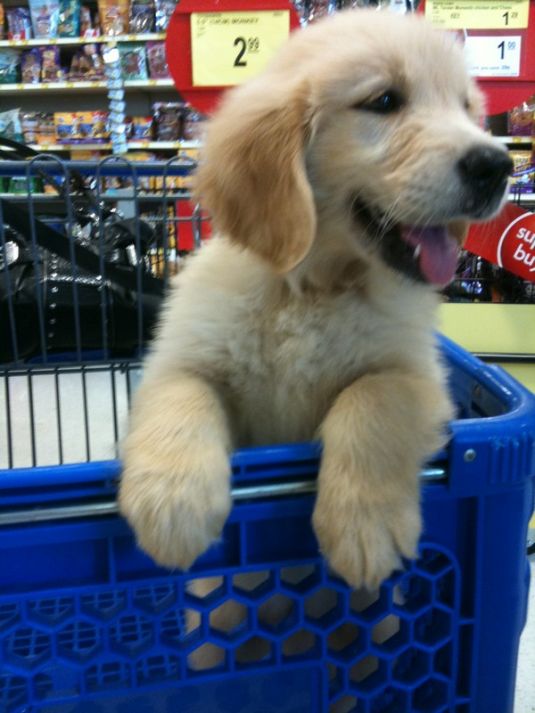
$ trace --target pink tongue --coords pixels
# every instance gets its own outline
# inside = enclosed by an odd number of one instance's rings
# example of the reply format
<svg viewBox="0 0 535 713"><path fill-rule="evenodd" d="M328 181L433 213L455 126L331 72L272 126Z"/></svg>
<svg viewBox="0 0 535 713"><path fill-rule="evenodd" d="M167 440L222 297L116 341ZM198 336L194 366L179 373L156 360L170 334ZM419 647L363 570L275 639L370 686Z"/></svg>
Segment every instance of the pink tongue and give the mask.
<svg viewBox="0 0 535 713"><path fill-rule="evenodd" d="M412 247L420 246L419 265L422 274L428 282L441 286L447 285L454 277L458 259L458 244L448 233L444 227L430 227L426 228L410 227L403 227L401 234L402 239Z"/></svg>

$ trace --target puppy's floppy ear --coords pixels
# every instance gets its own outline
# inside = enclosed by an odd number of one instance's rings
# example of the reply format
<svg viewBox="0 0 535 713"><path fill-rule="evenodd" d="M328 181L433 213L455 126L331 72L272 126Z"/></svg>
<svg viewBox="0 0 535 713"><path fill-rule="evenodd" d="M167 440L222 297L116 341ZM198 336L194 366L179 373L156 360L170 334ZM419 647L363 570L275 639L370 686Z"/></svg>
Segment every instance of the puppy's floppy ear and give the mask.
<svg viewBox="0 0 535 713"><path fill-rule="evenodd" d="M304 162L304 148L310 129L307 87L281 88L263 83L243 86L231 93L209 126L204 155L196 177L195 195L211 214L215 228L233 241L254 251L263 258L269 261L278 273L288 272L302 260L310 249L315 232L316 218L312 191L307 179Z"/></svg>
<svg viewBox="0 0 535 713"><path fill-rule="evenodd" d="M448 230L453 236L457 241L461 247L463 246L467 237L470 226L470 222L462 220L456 220L458 221L453 221L448 224Z"/></svg>

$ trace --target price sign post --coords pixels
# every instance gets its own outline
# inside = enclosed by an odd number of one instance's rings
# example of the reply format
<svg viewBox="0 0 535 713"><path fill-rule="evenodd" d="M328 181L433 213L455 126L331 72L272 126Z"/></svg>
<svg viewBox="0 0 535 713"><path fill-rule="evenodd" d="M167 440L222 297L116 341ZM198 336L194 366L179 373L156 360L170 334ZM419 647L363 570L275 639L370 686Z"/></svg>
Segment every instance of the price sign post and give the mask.
<svg viewBox="0 0 535 713"><path fill-rule="evenodd" d="M299 27L299 20L296 12L288 0L182 0L177 5L168 27L166 43L168 65L176 86L183 97L199 110L209 112L214 109L224 89L241 83L259 73L287 38L291 30Z"/></svg>

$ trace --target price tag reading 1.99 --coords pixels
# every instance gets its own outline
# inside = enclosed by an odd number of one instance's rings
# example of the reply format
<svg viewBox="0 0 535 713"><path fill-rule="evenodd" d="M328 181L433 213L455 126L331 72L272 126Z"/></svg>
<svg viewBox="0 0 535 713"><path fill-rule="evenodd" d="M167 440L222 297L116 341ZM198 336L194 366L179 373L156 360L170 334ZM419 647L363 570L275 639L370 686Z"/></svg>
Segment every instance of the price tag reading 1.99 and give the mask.
<svg viewBox="0 0 535 713"><path fill-rule="evenodd" d="M210 87L237 85L260 72L289 34L290 22L289 10L275 11L205 13L191 13L192 85Z"/></svg>
<svg viewBox="0 0 535 713"><path fill-rule="evenodd" d="M528 28L529 0L427 0L425 8L426 17L436 26L446 29L515 29Z"/></svg>
<svg viewBox="0 0 535 713"><path fill-rule="evenodd" d="M465 51L469 67L472 74L477 77L518 77L520 73L520 63L522 38L518 36L485 36L467 37L465 41Z"/></svg>

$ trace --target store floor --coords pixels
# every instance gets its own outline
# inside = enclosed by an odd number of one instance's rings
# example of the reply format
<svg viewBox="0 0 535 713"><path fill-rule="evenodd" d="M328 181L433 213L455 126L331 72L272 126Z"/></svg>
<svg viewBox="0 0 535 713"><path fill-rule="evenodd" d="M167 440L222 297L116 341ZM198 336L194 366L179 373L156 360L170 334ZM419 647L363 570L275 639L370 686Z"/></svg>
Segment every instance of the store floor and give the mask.
<svg viewBox="0 0 535 713"><path fill-rule="evenodd" d="M515 713L535 713L535 555L531 559L531 585L528 609L528 617L525 629L522 634L519 655L515 704ZM535 537L535 531L532 531L532 537Z"/></svg>

